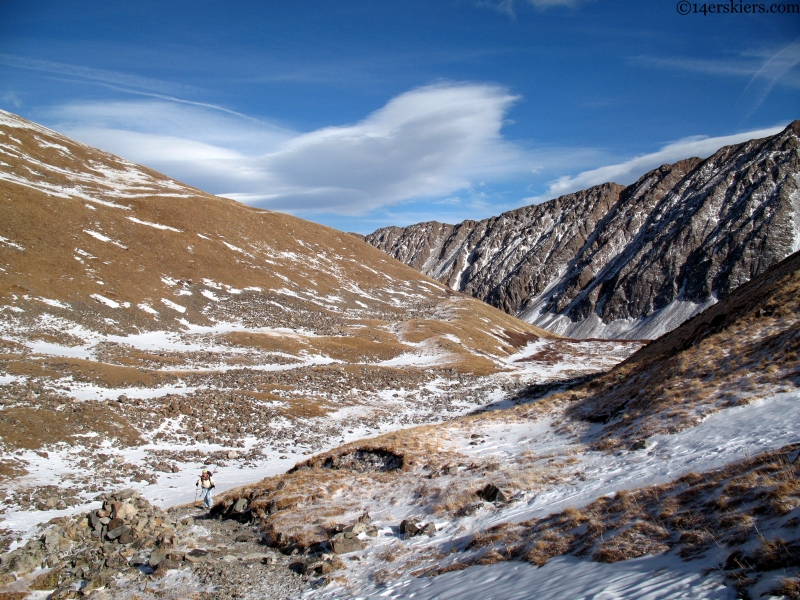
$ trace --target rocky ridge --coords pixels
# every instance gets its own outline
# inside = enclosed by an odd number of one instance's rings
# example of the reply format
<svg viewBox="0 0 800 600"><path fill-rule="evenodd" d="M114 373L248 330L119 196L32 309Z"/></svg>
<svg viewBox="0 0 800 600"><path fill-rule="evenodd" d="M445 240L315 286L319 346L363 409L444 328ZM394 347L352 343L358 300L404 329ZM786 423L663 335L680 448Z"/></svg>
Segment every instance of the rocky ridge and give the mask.
<svg viewBox="0 0 800 600"><path fill-rule="evenodd" d="M364 239L399 260L456 289L548 330L575 337L656 338L800 248L800 120L774 136L723 148L706 160L692 158L653 170L628 187L608 183L533 206L524 207L481 221L465 221L455 226L430 221L403 228L390 227L377 230Z"/></svg>

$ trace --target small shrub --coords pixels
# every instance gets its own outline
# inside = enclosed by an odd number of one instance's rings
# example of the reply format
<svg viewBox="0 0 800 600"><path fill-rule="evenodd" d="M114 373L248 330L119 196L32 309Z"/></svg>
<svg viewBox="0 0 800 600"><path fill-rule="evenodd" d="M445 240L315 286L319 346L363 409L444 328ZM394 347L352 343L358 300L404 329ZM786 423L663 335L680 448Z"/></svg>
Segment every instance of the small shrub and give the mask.
<svg viewBox="0 0 800 600"><path fill-rule="evenodd" d="M800 600L800 577L793 578L785 578L781 580L781 585L769 592L770 595L775 596L782 596L787 598L790 600Z"/></svg>

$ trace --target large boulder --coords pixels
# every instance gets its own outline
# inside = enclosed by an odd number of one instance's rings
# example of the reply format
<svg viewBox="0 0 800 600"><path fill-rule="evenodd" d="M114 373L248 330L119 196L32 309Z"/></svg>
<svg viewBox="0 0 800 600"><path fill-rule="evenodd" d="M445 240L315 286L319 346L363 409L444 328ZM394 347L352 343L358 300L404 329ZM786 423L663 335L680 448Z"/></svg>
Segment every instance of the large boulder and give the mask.
<svg viewBox="0 0 800 600"><path fill-rule="evenodd" d="M364 546L360 539L351 533L340 533L333 536L330 541L331 550L336 554L345 554L358 551L363 550Z"/></svg>

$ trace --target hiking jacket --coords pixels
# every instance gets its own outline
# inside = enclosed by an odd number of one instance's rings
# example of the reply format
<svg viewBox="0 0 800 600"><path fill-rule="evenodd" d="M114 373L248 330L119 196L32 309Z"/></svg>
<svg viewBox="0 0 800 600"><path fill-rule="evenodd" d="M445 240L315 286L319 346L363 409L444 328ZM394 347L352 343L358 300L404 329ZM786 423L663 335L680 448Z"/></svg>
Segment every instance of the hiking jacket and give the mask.
<svg viewBox="0 0 800 600"><path fill-rule="evenodd" d="M208 479L204 479L201 477L197 480L196 487L201 487L204 489L208 489L214 487L215 485L213 477L209 477Z"/></svg>

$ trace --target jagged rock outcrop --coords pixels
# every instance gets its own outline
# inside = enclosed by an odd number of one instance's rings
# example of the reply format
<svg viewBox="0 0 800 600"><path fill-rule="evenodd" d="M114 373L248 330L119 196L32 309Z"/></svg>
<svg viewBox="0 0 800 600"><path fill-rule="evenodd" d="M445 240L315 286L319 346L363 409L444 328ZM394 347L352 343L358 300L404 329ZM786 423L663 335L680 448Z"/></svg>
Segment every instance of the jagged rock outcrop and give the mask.
<svg viewBox="0 0 800 600"><path fill-rule="evenodd" d="M457 290L472 295L541 327L575 337L656 338L800 248L800 120L774 136L723 148L706 160L691 158L653 170L628 187L608 183L480 221L465 221L455 226L430 221L404 228L386 227L366 236L366 241Z"/></svg>

